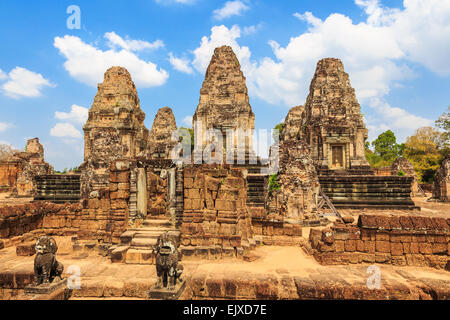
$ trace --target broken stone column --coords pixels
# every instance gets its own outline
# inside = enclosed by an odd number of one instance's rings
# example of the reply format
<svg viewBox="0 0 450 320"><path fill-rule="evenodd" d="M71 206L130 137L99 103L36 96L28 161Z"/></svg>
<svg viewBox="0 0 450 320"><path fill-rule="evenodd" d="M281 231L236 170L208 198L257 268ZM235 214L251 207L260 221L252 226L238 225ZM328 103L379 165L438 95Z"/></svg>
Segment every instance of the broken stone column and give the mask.
<svg viewBox="0 0 450 320"><path fill-rule="evenodd" d="M450 155L447 154L440 167L436 173L434 181L434 191L433 198L434 198L440 201L446 202L450 202Z"/></svg>
<svg viewBox="0 0 450 320"><path fill-rule="evenodd" d="M137 171L137 212L139 217L146 217L147 215L147 184L146 169L144 168L138 168Z"/></svg>

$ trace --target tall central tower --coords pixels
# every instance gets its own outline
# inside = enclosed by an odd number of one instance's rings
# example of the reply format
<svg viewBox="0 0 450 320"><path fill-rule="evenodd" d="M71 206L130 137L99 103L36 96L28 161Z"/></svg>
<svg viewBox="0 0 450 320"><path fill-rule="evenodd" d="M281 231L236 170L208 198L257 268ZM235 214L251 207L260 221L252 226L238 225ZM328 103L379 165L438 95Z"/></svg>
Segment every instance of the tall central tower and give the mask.
<svg viewBox="0 0 450 320"><path fill-rule="evenodd" d="M249 102L248 91L243 73L240 68L240 64L235 54L230 46L223 46L215 49L215 50L207 70L204 82L200 91L200 98L198 106L193 117L193 124L195 139L196 151L203 150L208 144L217 139L217 133L220 132L224 148L230 150L230 144L234 145L234 149L248 154L253 152L253 135L255 118ZM234 134L231 137L226 133L233 129ZM211 129L216 129L216 134L212 133Z"/></svg>

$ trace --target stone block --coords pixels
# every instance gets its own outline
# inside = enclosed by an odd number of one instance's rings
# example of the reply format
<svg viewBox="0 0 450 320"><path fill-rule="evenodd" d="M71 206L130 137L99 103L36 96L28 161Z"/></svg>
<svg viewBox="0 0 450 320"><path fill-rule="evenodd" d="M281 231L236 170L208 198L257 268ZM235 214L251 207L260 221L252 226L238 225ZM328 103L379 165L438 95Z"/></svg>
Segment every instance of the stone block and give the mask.
<svg viewBox="0 0 450 320"><path fill-rule="evenodd" d="M388 241L378 241L378 239L375 243L376 248L376 252L383 253L390 253L390 242Z"/></svg>
<svg viewBox="0 0 450 320"><path fill-rule="evenodd" d="M19 256L32 256L36 254L35 247L36 243L34 242L29 242L21 244L20 244L16 246L16 255Z"/></svg>
<svg viewBox="0 0 450 320"><path fill-rule="evenodd" d="M423 243L419 243L419 252L422 254L431 254L433 253L432 246L430 243L421 242Z"/></svg>
<svg viewBox="0 0 450 320"><path fill-rule="evenodd" d="M403 244L399 242L391 242L391 255L394 256L399 256L403 255Z"/></svg>

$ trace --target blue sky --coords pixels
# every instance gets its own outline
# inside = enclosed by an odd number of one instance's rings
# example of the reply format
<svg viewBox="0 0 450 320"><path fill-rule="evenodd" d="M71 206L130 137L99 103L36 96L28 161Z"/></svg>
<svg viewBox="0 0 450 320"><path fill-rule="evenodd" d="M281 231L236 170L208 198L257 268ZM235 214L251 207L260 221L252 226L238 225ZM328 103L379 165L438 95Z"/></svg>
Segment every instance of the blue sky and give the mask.
<svg viewBox="0 0 450 320"><path fill-rule="evenodd" d="M384 131L391 128L402 142L419 127L432 124L450 106L450 0L401 0L388 1L366 0L304 0L300 1L242 0L221 1L209 0L66 1L48 1L2 0L0 4L0 38L2 45L0 52L0 142L23 148L27 138L39 137L45 148L46 158L57 169L78 166L83 160L82 127L96 92L96 83L101 82L108 65L122 65L129 70L137 86L142 108L146 114L145 124L150 129L158 107L169 106L174 110L178 126L185 126L196 109L205 70L215 46L230 44L238 56L247 79L251 104L256 117L256 129L271 129L285 117L290 107L304 104L317 61L325 57L336 57L342 60L362 107L371 140ZM66 12L70 5L77 5L81 12L80 29L68 29L67 20L73 15Z"/></svg>

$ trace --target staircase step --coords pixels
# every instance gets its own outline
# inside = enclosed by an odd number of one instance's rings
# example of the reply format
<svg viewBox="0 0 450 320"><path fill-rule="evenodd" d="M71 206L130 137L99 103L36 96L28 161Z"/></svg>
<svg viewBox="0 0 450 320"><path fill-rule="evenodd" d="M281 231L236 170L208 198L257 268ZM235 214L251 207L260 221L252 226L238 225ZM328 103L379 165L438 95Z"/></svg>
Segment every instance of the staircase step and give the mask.
<svg viewBox="0 0 450 320"><path fill-rule="evenodd" d="M149 248L153 248L156 244L157 242L157 238L133 238L133 240L131 242L131 246L132 248L137 247Z"/></svg>
<svg viewBox="0 0 450 320"><path fill-rule="evenodd" d="M170 221L168 220L152 219L148 219L143 222L143 226L150 227L159 227L164 228L162 227L169 228L172 226Z"/></svg>

